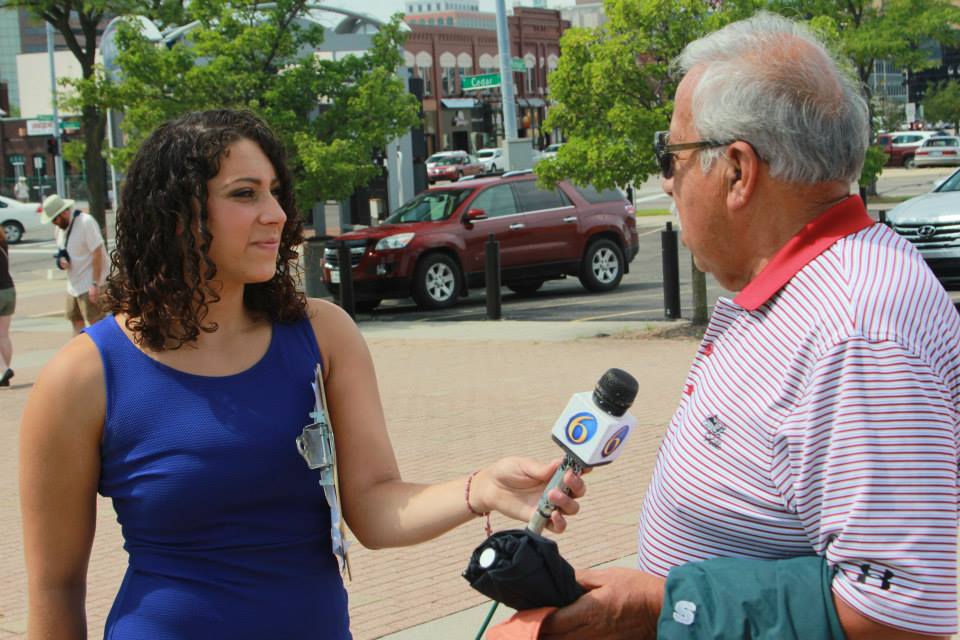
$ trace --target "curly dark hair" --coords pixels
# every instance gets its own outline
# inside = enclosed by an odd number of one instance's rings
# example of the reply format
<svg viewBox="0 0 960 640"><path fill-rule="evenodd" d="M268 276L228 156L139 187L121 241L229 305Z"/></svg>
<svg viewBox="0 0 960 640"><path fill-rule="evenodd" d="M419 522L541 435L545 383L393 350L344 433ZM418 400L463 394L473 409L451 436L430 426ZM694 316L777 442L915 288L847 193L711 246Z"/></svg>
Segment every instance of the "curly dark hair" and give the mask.
<svg viewBox="0 0 960 640"><path fill-rule="evenodd" d="M218 271L208 254L213 238L207 227L207 183L219 173L221 159L230 146L242 138L257 143L274 167L279 183L278 200L287 217L283 228L274 276L268 282L246 284L244 292L244 306L274 322L292 323L306 317L306 299L296 286L298 252L294 248L303 243L303 224L295 205L291 177L280 140L261 119L249 112L222 109L191 113L160 125L142 144L129 168L120 197L116 221L116 249L111 253L112 269L105 293L105 304L112 313L127 313L126 325L141 343L156 351L175 349L195 341L201 332L217 331L216 323L204 324L209 305L220 298L208 284Z"/></svg>

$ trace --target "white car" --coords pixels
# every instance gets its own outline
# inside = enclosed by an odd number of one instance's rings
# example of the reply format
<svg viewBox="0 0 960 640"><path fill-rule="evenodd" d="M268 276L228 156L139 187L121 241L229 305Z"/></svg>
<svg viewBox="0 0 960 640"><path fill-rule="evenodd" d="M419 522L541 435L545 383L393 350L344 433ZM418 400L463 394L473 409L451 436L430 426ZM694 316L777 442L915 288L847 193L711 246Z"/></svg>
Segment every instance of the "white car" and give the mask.
<svg viewBox="0 0 960 640"><path fill-rule="evenodd" d="M927 166L960 165L960 137L950 136L936 136L927 139L916 150L914 156L914 164L918 167Z"/></svg>
<svg viewBox="0 0 960 640"><path fill-rule="evenodd" d="M960 169L928 193L908 200L896 206L887 214L887 222L893 230L914 244L934 272L945 286L952 287L960 284Z"/></svg>
<svg viewBox="0 0 960 640"><path fill-rule="evenodd" d="M40 213L42 209L40 203L23 203L7 197L0 196L0 223L9 244L15 244L21 241L24 235L41 232L42 225Z"/></svg>
<svg viewBox="0 0 960 640"><path fill-rule="evenodd" d="M486 148L477 151L476 156L479 161L483 166L486 173L493 173L503 168L502 149L498 148Z"/></svg>

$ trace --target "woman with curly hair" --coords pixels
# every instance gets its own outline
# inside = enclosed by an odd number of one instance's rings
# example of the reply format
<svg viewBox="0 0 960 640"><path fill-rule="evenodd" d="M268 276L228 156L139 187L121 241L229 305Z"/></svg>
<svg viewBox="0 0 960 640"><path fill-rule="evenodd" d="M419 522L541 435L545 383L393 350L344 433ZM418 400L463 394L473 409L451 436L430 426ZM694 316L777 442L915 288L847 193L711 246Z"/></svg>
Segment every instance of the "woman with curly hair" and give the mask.
<svg viewBox="0 0 960 640"><path fill-rule="evenodd" d="M161 126L148 137L132 163L121 195L111 277L104 297L112 314L69 343L42 372L25 407L21 435L21 492L29 586L29 637L85 637L85 578L94 529L96 492L113 499L130 563L106 624L108 638L350 638L346 596L332 549L331 514L317 476L299 457L293 440L312 419L314 367L320 362L335 434L344 518L360 542L369 548L410 545L430 539L492 509L526 521L556 466L521 458L506 458L470 476L432 486L402 481L386 429L371 358L358 328L336 305L303 298L293 278L302 229L280 143L264 123L249 113L222 110L190 114ZM568 473L574 497L551 493L563 513L574 514L584 484ZM550 525L559 532L566 524L557 512Z"/></svg>

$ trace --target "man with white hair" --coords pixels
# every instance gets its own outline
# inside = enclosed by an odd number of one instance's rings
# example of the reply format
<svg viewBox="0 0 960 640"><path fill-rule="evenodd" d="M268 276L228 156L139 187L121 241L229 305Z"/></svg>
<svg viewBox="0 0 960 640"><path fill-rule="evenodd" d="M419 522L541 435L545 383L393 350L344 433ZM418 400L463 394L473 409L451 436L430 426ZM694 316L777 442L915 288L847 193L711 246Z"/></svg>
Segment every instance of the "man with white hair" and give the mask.
<svg viewBox="0 0 960 640"><path fill-rule="evenodd" d="M850 186L860 173L868 141L868 108L858 87L805 26L762 12L688 45L677 61L682 74L669 131L658 135L655 146L665 190L674 200L682 223L682 236L699 266L737 296L719 299L661 448L641 515L638 568L579 572L587 594L545 620L540 638L923 638L957 632L958 445L960 438L960 317L915 248L883 225L875 224Z"/></svg>

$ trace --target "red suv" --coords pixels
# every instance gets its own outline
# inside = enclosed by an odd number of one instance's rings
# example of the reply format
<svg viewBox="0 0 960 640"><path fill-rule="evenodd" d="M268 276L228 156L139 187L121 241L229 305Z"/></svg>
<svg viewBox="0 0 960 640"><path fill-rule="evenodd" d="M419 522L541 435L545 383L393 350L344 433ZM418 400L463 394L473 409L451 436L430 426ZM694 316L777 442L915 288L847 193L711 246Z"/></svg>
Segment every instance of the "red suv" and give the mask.
<svg viewBox="0 0 960 640"><path fill-rule="evenodd" d="M886 166L902 166L906 168L915 168L915 152L925 141L936 133L932 131L915 130L917 131L901 131L879 134L877 138L877 144L883 146L884 150L888 155Z"/></svg>
<svg viewBox="0 0 960 640"><path fill-rule="evenodd" d="M634 209L617 190L599 191L562 182L553 190L540 189L531 171L504 174L500 177L469 179L429 189L408 202L378 226L343 234L325 247L322 274L328 290L335 297L339 295L337 240L350 246L353 283L358 309L374 309L383 298L413 298L420 307L435 309L449 307L471 287L483 286L485 265L485 243L491 233L499 240L502 283L517 294L531 295L547 280L576 275L589 291L608 291L617 287L639 247Z"/></svg>

